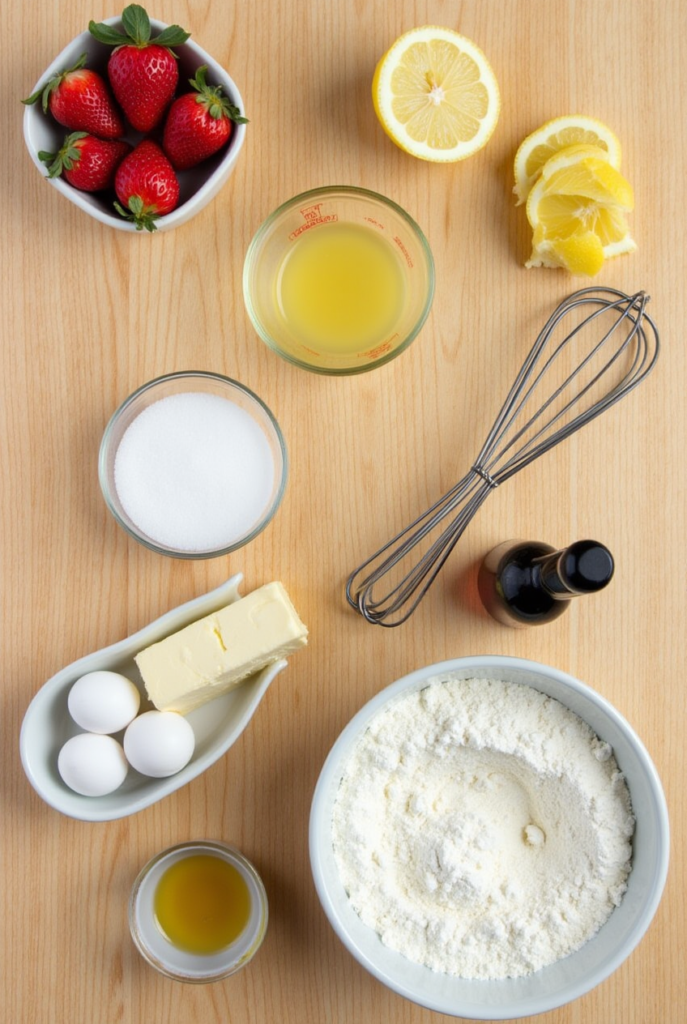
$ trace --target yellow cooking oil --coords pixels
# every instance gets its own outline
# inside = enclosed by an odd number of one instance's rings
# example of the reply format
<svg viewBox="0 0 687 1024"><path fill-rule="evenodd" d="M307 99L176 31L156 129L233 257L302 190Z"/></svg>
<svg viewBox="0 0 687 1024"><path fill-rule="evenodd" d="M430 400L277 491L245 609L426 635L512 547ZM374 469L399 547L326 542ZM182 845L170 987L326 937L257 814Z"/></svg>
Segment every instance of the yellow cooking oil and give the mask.
<svg viewBox="0 0 687 1024"><path fill-rule="evenodd" d="M393 338L404 304L404 277L399 257L392 240L375 228L354 223L332 222L306 230L293 242L279 269L276 280L276 303L290 333L301 344L321 355L343 355L362 354Z"/></svg>
<svg viewBox="0 0 687 1024"><path fill-rule="evenodd" d="M177 948L198 955L210 955L224 949L240 936L248 924L251 910L251 899L247 884L238 869L223 859L212 855L196 854L177 860L162 874L154 893L154 913L157 924L165 937Z"/></svg>

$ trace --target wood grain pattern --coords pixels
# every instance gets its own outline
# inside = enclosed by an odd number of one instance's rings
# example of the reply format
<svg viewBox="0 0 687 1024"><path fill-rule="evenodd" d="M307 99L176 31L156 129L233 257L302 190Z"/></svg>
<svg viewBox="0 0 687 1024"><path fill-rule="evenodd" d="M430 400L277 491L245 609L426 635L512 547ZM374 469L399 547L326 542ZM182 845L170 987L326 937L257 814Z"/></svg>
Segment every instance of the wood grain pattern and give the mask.
<svg viewBox="0 0 687 1024"><path fill-rule="evenodd" d="M325 755L344 724L377 690L409 670L442 658L486 652L528 656L571 672L601 691L635 725L656 762L666 789L674 838L668 888L650 931L615 975L583 999L538 1019L544 1024L680 1024L684 1019L685 831L685 471L684 237L687 190L685 22L682 0L512 0L498 2L261 0L233 5L162 0L150 14L186 26L240 83L251 122L236 173L211 206L179 230L153 238L118 234L87 218L41 181L22 146L20 101L57 52L89 22L117 12L101 0L1 5L4 142L0 156L3 207L1 467L3 685L2 690L2 1019L15 1024L137 1024L146 1021L312 1024L426 1024L440 1018L388 992L356 964L334 936L316 899L306 854L310 797ZM618 132L638 204L631 223L640 250L611 263L600 276L604 284L648 289L665 346L656 374L626 403L492 494L414 619L399 631L374 630L345 608L341 585L351 569L464 473L545 314L580 283L558 272L523 270L530 240L524 213L511 202L511 163L518 141L550 116L577 111L598 116ZM311 648L294 659L234 749L201 778L133 819L93 826L62 818L33 793L20 768L17 734L30 698L50 675L80 655L113 642L241 569L248 588L282 578L311 632ZM289 195L328 182L362 185L391 196L422 225L436 258L437 290L433 311L419 338L401 358L367 376L335 380L307 374L278 359L256 339L243 308L240 272L248 243L263 218ZM166 371L213 369L238 378L262 396L282 424L293 464L286 498L273 524L243 552L209 562L187 563L163 559L130 542L108 515L98 489L96 465L101 432L114 408L139 384ZM193 837L224 838L253 858L269 891L271 922L265 945L249 969L217 986L179 986L159 977L139 958L128 936L127 893L142 863L165 846ZM441 167L415 161L390 144L374 118L368 90L376 60L400 32L425 22L454 26L479 43L489 57L503 90L502 119L486 150L463 164ZM508 631L485 618L474 595L474 566L491 544L524 535L561 545L583 535L599 536L617 555L617 575L610 589L542 630Z"/></svg>

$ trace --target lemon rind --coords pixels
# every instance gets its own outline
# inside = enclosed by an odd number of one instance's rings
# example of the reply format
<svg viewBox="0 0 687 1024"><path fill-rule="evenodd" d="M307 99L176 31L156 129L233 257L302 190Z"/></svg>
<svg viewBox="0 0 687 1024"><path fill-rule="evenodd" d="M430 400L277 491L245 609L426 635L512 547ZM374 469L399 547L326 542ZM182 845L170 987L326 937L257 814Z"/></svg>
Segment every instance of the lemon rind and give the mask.
<svg viewBox="0 0 687 1024"><path fill-rule="evenodd" d="M611 149L607 150L609 161L616 170L620 169L622 154L620 142L614 132L601 120L581 114L564 115L551 119L529 134L522 142L516 152L513 165L515 182L513 192L517 198L516 207L525 203L531 189L536 182L541 172L533 176L518 174L518 167L527 146L528 151L536 145L547 144L548 137L567 127L581 127L585 130L595 131L599 138L603 138L607 143L611 140ZM532 146L532 140L536 138L536 142ZM604 131L598 132L599 127Z"/></svg>

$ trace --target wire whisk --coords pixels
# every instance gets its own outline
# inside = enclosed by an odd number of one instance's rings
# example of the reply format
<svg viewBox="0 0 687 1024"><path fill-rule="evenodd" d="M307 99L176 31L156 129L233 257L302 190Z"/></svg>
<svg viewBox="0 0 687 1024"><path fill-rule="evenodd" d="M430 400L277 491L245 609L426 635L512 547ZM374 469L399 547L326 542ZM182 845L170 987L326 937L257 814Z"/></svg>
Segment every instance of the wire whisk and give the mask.
<svg viewBox="0 0 687 1024"><path fill-rule="evenodd" d="M355 570L348 579L346 591L347 600L368 622L392 628L406 621L419 604L470 522L491 491L622 399L643 381L656 363L660 346L658 329L644 310L650 297L641 291L631 296L612 288L585 288L574 293L559 304L543 328L519 372L479 454L467 474L439 500ZM564 319L573 316L577 322L562 338L558 330ZM421 546L413 566L405 572L402 565L415 548ZM549 384L549 395L542 400L540 390L535 403L533 397L543 383ZM573 368L575 345L583 347ZM552 385L549 380L555 372L562 378ZM601 320L610 313L613 318L610 324Z"/></svg>

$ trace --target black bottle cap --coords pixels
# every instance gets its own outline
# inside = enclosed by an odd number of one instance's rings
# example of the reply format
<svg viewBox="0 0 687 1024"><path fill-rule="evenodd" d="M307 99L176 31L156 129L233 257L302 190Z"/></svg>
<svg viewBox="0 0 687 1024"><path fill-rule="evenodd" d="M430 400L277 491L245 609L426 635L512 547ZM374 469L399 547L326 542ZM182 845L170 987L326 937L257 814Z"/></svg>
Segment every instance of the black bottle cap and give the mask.
<svg viewBox="0 0 687 1024"><path fill-rule="evenodd" d="M563 553L559 563L559 572L562 580L574 593L592 593L602 589L610 582L614 571L614 561L610 551L604 545L592 540L585 540L572 543Z"/></svg>

